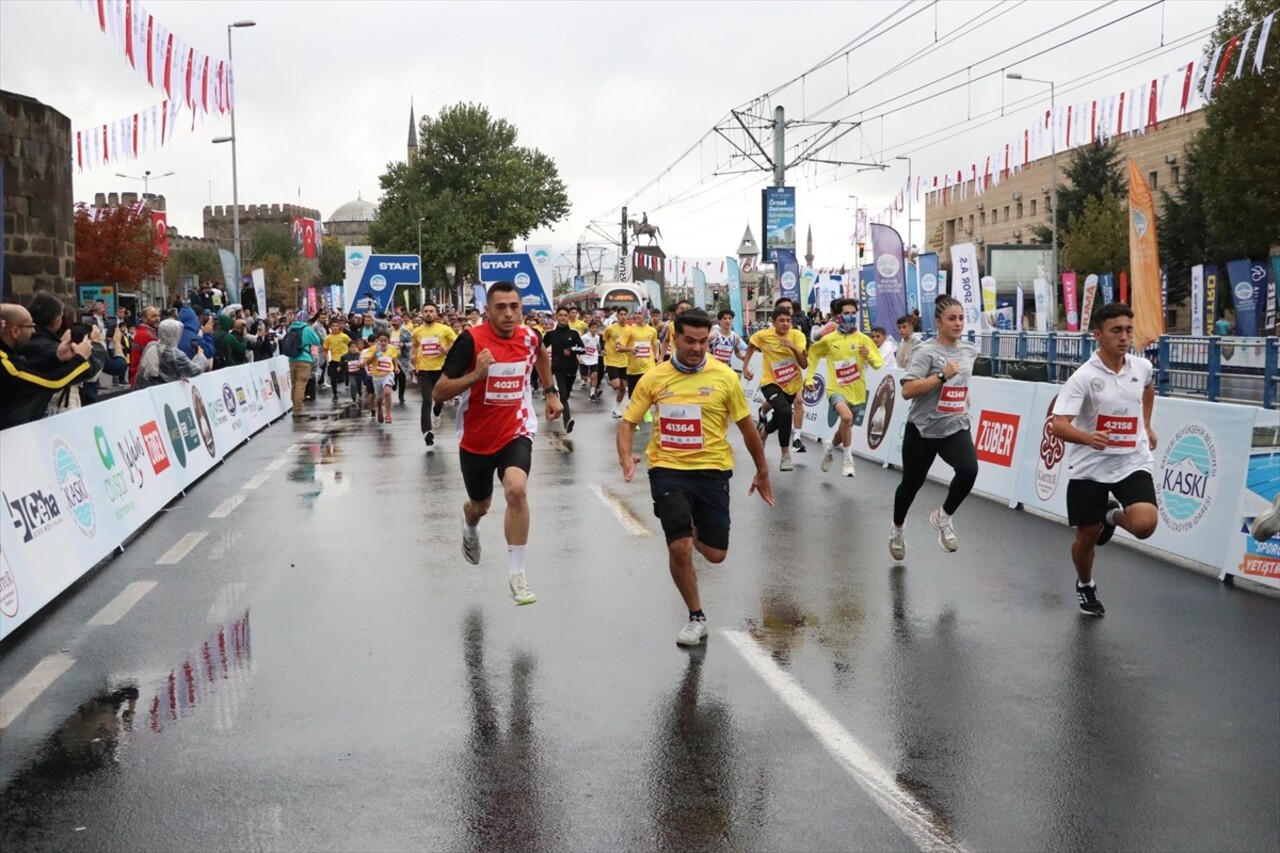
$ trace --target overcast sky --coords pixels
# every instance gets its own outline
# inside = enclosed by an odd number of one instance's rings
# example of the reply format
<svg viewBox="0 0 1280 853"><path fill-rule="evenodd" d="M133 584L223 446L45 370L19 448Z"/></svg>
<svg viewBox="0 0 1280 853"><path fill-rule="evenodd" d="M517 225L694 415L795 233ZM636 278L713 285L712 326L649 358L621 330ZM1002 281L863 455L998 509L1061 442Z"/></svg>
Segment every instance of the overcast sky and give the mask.
<svg viewBox="0 0 1280 853"><path fill-rule="evenodd" d="M748 222L760 239L759 191L772 180L765 172L707 181L733 150L723 139L698 140L729 112L793 79L905 4L899 0L831 2L543 2L481 3L151 0L145 8L173 32L215 59L226 57L226 24L252 18L258 26L235 31L240 203L297 203L318 209L323 219L358 193L375 203L387 161L404 159L410 98L420 115L460 101L479 102L519 127L520 141L553 157L568 188L573 211L567 220L530 238L566 250L582 237L593 217L616 219L616 208L657 176L666 176L629 203L662 227L667 255L708 258L734 252ZM853 199L877 212L887 203L907 173L897 155L910 154L916 174L929 175L984 155L1029 124L1048 96L999 111L1012 101L1038 95L1042 87L1003 80L1005 68L1059 82L1059 101L1107 96L1163 73L1195 56L1205 37L1161 53L1159 48L1213 27L1223 0L973 0L913 3L915 19L774 95L765 106L783 105L790 120L808 116L850 91L854 93L814 119L862 118L864 124L818 157L892 163L886 172L807 164L788 172L788 183L797 187L800 231L812 225L817 266L837 266L852 259ZM68 115L75 130L129 115L160 100L98 29L94 15L71 0L0 0L0 87L39 99ZM167 197L170 223L186 234L200 234L202 206L232 202L230 150L209 140L231 132L226 117L195 124L188 113L167 147L140 160L75 175L75 199L92 201L93 193L142 189L113 174L177 173L150 186ZM957 72L947 83L975 80L967 87L882 117L916 87ZM1135 11L1128 19L1025 62L1023 58ZM982 26L962 39L946 39L981 14ZM911 142L925 132L950 128L924 142ZM916 224L913 241L924 242L926 225ZM1132 56L1138 65L1106 71ZM916 61L877 80L904 59ZM792 140L812 128L789 129ZM1088 75L1073 92L1067 84Z"/></svg>

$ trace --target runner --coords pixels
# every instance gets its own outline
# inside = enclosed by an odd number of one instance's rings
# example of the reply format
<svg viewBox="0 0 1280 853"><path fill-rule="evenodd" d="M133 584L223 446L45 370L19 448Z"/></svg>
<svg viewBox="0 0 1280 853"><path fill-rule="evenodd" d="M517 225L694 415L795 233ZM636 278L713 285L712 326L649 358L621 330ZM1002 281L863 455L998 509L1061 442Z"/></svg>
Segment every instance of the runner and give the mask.
<svg viewBox="0 0 1280 853"><path fill-rule="evenodd" d="M339 317L334 320L332 326L332 331L323 339L322 344L326 357L329 382L332 390L332 402L338 402L339 396L339 384L346 388L347 374L346 355L350 347L351 339L344 331L345 321Z"/></svg>
<svg viewBox="0 0 1280 853"><path fill-rule="evenodd" d="M375 339L376 343L365 350L362 359L370 374L377 411L376 417L379 423L392 423L391 407L393 390L396 384L396 376L400 368L398 362L399 352L397 348L390 345L390 333L384 328L378 331Z"/></svg>
<svg viewBox="0 0 1280 853"><path fill-rule="evenodd" d="M569 325L569 309L559 308L555 315L557 325L543 336L542 344L550 352L552 368L562 407L562 416L565 434L572 433L574 426L569 404L578 368L578 358L586 350L578 332Z"/></svg>
<svg viewBox="0 0 1280 853"><path fill-rule="evenodd" d="M606 326L602 334L604 366L609 385L616 393L615 405L611 413L614 418L622 418L622 404L626 394L626 371L628 360L628 354L621 349L629 326L629 318L627 308L618 308L613 325Z"/></svg>
<svg viewBox="0 0 1280 853"><path fill-rule="evenodd" d="M692 308L692 303L682 298L676 303L668 321L664 325L661 336L662 342L659 360L665 361L669 359L673 351L675 330L674 320L679 314Z"/></svg>
<svg viewBox="0 0 1280 853"><path fill-rule="evenodd" d="M390 339L398 353L398 368L396 376L396 390L399 405L404 405L407 386L414 371L414 355L413 348L414 340L413 331L405 322L401 314L397 313L390 318L392 330Z"/></svg>
<svg viewBox="0 0 1280 853"><path fill-rule="evenodd" d="M794 399L803 387L802 369L808 366L807 347L802 333L791 327L792 314L789 306L775 306L772 312L773 327L756 332L750 339L744 359L743 376L749 381L755 377L749 362L756 351L761 351L764 365L760 389L769 407L768 416L762 409L759 416L758 429L762 439L777 431L781 450L780 471L794 470L790 454Z"/></svg>
<svg viewBox="0 0 1280 853"><path fill-rule="evenodd" d="M588 332L581 336L584 348L583 354L579 357L580 369L581 374L587 379L589 391L589 401L598 403L601 397L599 364L601 341L599 320L592 319L588 325Z"/></svg>
<svg viewBox="0 0 1280 853"><path fill-rule="evenodd" d="M1151 426L1155 395L1154 372L1151 362L1129 353L1133 332L1133 311L1121 302L1103 306L1092 317L1091 324L1098 347L1094 354L1069 377L1054 403L1052 429L1055 436L1071 444L1066 458L1068 523L1077 529L1071 553L1077 574L1076 592L1081 613L1099 617L1105 614L1092 574L1096 546L1106 545L1118 527L1143 540L1154 534L1158 517L1152 470L1157 437Z"/></svg>
<svg viewBox="0 0 1280 853"><path fill-rule="evenodd" d="M805 376L805 386L811 390L815 388L814 376L818 362L825 357L827 368L827 400L840 419L835 442L825 441L820 470L827 473L831 468L836 447L843 448L842 476L851 478L855 476L852 442L852 428L855 423L861 427L865 413L867 394L865 376L866 367L882 367L883 361L872 340L857 330L858 308L856 300L848 297L833 300L832 308L837 330L820 338L809 351L809 362Z"/></svg>
<svg viewBox="0 0 1280 853"><path fill-rule="evenodd" d="M775 301L775 307L782 304L791 310L792 318L792 328L799 331L804 339L806 348L813 342L812 335L813 328L811 319L799 309L798 304L792 299L788 297L781 297ZM804 405L794 405L792 420L792 449L800 454L808 452L800 434L804 421Z"/></svg>
<svg viewBox="0 0 1280 853"><path fill-rule="evenodd" d="M729 423L736 423L757 470L747 494L757 493L771 506L774 501L763 444L751 421L750 410L737 375L715 359L706 358L712 322L706 312L695 308L676 316L673 359L653 368L640 380L617 432L617 452L625 483L632 481L640 457L632 454L635 431L653 405L658 407L659 419L647 448L649 481L655 514L661 521L668 547L669 570L688 611L688 621L675 640L681 646L696 646L707 638L706 618L700 600L692 557L694 548L710 562L719 565L727 555L730 527L730 481L734 466L733 452L726 435Z"/></svg>
<svg viewBox="0 0 1280 853"><path fill-rule="evenodd" d="M972 344L959 340L964 328L964 310L959 301L949 296L939 296L936 301L937 339L920 344L915 350L911 364L901 381L904 399L912 400L902 446L902 479L896 491L889 548L892 557L899 561L905 558L905 541L902 527L914 498L925 481L935 458L939 456L955 470L944 504L930 514L930 522L939 532L939 545L944 551L955 552L958 546L952 517L973 487L979 469L968 417L968 381L978 352Z"/></svg>
<svg viewBox="0 0 1280 853"><path fill-rule="evenodd" d="M727 366L732 367L732 358L735 354L740 358L745 354L746 344L741 337L733 330L732 325L735 315L732 310L724 309L717 314L717 327L713 330L710 340L710 352L718 360Z"/></svg>
<svg viewBox="0 0 1280 853"><path fill-rule="evenodd" d="M463 555L470 564L479 565L481 546L477 526L490 508L495 473L502 483L506 502L504 529L508 545L510 595L517 605L533 604L538 598L528 587L525 570L530 514L527 498L527 484L537 419L533 409L530 374L534 368L543 380L546 420L554 420L561 412L558 393L553 384L549 359L532 330L521 324L521 299L515 284L500 281L489 288L488 322L464 331L451 348L432 396L438 403L462 395L457 418L461 470L468 498L463 505Z"/></svg>
<svg viewBox="0 0 1280 853"><path fill-rule="evenodd" d="M438 305L428 301L423 307L422 313L423 321L413 332L414 371L422 396L420 426L426 447L430 449L435 445L433 414L439 416L442 407L433 401L433 389L440 377L447 353L458 336L454 329L440 322Z"/></svg>
<svg viewBox="0 0 1280 853"><path fill-rule="evenodd" d="M634 395L634 389L643 375L655 367L659 346L657 330L649 323L648 313L641 311L636 315L634 324L628 327L621 350L628 354L626 373L627 392Z"/></svg>

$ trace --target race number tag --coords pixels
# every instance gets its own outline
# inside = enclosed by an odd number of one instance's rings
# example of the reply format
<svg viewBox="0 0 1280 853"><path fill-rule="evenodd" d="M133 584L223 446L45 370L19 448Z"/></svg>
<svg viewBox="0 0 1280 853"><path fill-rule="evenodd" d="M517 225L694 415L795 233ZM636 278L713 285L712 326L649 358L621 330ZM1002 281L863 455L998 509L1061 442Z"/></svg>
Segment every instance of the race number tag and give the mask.
<svg viewBox="0 0 1280 853"><path fill-rule="evenodd" d="M638 342L635 344L634 357L638 360L646 360L652 358L652 348L649 342Z"/></svg>
<svg viewBox="0 0 1280 853"><path fill-rule="evenodd" d="M443 350L438 336L434 336L428 338L422 339L420 345L420 351L421 357L429 359L443 355Z"/></svg>
<svg viewBox="0 0 1280 853"><path fill-rule="evenodd" d="M937 412L943 414L964 414L967 410L967 400L968 388L964 385L953 386L945 385L941 389L941 393L936 408Z"/></svg>
<svg viewBox="0 0 1280 853"><path fill-rule="evenodd" d="M841 386L847 386L854 385L861 377L859 366L857 359L846 359L848 360L837 361L834 366L837 384Z"/></svg>
<svg viewBox="0 0 1280 853"><path fill-rule="evenodd" d="M1107 447L1130 449L1137 447L1138 433L1138 418L1130 416L1098 415L1096 429L1108 433Z"/></svg>
<svg viewBox="0 0 1280 853"><path fill-rule="evenodd" d="M727 365L731 364L733 351L732 343L726 339L721 339L712 344L712 353L714 357Z"/></svg>
<svg viewBox="0 0 1280 853"><path fill-rule="evenodd" d="M348 362L348 373L358 373L362 369L362 365L358 359L353 359Z"/></svg>
<svg viewBox="0 0 1280 853"><path fill-rule="evenodd" d="M523 361L513 363L494 363L488 369L485 385L485 404L497 406L517 406L524 400L527 377L527 366Z"/></svg>
<svg viewBox="0 0 1280 853"><path fill-rule="evenodd" d="M596 358L597 352L596 348L593 346L585 346L583 355L589 365Z"/></svg>
<svg viewBox="0 0 1280 853"><path fill-rule="evenodd" d="M701 405L696 404L674 405L665 405L659 404L659 443L663 449L677 451L695 451L704 449Z"/></svg>
<svg viewBox="0 0 1280 853"><path fill-rule="evenodd" d="M379 355L376 359L376 366L378 371L385 373L391 373L394 369L394 365L393 360L390 356L384 355Z"/></svg>
<svg viewBox="0 0 1280 853"><path fill-rule="evenodd" d="M799 377L800 373L800 369L798 363L793 359L785 359L785 360L772 364L771 368L776 384L784 386L789 384Z"/></svg>

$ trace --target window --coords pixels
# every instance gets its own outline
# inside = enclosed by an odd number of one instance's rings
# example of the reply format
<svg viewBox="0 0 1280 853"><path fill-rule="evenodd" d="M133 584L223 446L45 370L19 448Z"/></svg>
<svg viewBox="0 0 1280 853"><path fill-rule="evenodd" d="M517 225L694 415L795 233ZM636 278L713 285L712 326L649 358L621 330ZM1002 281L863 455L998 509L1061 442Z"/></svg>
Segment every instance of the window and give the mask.
<svg viewBox="0 0 1280 853"><path fill-rule="evenodd" d="M1180 167L1174 164L1171 168L1171 174L1172 182L1175 186L1180 184Z"/></svg>
<svg viewBox="0 0 1280 853"><path fill-rule="evenodd" d="M1005 206L1003 211L1004 217L1004 221L1007 223L1010 219L1010 206Z"/></svg>
<svg viewBox="0 0 1280 853"><path fill-rule="evenodd" d="M1153 171L1149 173L1148 178L1149 189L1154 192L1157 188L1158 180L1158 171Z"/></svg>
<svg viewBox="0 0 1280 853"><path fill-rule="evenodd" d="M985 210L984 212L980 212L979 217L979 225L984 226L986 225L986 215Z"/></svg>
<svg viewBox="0 0 1280 853"><path fill-rule="evenodd" d="M974 226L974 217L971 213L968 218L968 229L971 234Z"/></svg>
<svg viewBox="0 0 1280 853"><path fill-rule="evenodd" d="M1021 201L1016 204L1016 215L1018 219L1023 219L1023 205Z"/></svg>
<svg viewBox="0 0 1280 853"><path fill-rule="evenodd" d="M1030 210L1029 212L1032 217L1036 216L1037 208L1037 203L1034 199L1030 201Z"/></svg>

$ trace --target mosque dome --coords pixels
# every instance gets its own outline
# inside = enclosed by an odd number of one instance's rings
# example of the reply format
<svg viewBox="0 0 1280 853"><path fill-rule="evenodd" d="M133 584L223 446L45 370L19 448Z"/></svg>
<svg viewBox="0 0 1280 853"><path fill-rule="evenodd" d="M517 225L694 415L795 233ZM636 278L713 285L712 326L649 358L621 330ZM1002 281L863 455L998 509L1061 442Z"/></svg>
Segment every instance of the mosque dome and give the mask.
<svg viewBox="0 0 1280 853"><path fill-rule="evenodd" d="M377 206L357 196L357 199L348 202L338 207L327 221L331 222L371 222L377 220Z"/></svg>

